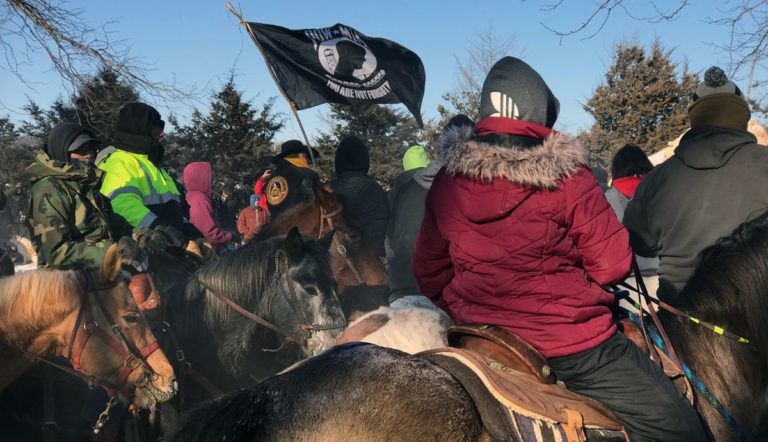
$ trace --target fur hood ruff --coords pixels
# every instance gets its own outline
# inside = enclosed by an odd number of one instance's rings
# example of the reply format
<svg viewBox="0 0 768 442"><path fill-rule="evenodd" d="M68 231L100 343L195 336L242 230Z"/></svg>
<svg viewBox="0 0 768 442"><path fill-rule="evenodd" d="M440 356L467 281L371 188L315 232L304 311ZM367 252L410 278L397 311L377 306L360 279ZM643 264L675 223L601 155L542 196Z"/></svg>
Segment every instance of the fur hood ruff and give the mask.
<svg viewBox="0 0 768 442"><path fill-rule="evenodd" d="M589 157L588 152L577 139L563 134L554 134L543 140L541 145L530 148L505 147L478 142L473 133L473 128L459 127L454 129L450 129L440 137L438 154L445 162L447 172L453 176L462 175L472 179L480 179L489 183L495 178L503 178L522 185L546 189L555 189L559 180L565 177L569 177L577 172L581 166L587 166Z"/></svg>

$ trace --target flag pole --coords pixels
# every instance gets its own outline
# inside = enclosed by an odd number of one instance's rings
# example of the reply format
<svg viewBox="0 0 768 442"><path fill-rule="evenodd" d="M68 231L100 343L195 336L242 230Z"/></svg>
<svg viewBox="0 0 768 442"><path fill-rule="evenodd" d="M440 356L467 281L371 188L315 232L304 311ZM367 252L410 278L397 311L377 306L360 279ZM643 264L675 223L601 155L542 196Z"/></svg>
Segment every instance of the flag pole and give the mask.
<svg viewBox="0 0 768 442"><path fill-rule="evenodd" d="M295 104L287 95L280 84L271 66L264 53L260 44L251 31L250 28L244 20L241 13L237 12L230 2L224 6L239 19L241 24L250 36L264 60L270 74L284 99L288 102L292 111L295 116L309 152L312 168L316 169L317 167L314 156L313 151L298 114L297 109Z"/></svg>

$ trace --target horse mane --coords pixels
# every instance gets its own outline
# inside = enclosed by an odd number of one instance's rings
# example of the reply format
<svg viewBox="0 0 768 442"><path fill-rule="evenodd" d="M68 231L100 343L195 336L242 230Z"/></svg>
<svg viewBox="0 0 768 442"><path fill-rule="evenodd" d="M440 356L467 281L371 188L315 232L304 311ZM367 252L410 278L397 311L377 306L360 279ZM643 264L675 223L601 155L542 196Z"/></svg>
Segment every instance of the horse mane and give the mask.
<svg viewBox="0 0 768 442"><path fill-rule="evenodd" d="M193 277L198 281L202 288L228 298L257 315L263 315L269 312L271 299L262 295L267 292L273 279L275 258L278 252L282 250L283 238L272 238L262 241L251 241L236 252L204 266L195 272ZM219 322L228 322L234 317L241 315L226 304L212 296L208 296L207 306L205 310L205 320L210 325ZM189 290L195 287L188 287L188 298L190 294Z"/></svg>
<svg viewBox="0 0 768 442"><path fill-rule="evenodd" d="M694 316L721 322L720 326L728 325L727 330L748 338L755 345L759 347L764 355L768 349L768 328L762 326L768 314L768 298L766 294L768 287L768 212L737 227L731 235L721 238L713 245L703 250L698 257L696 269L679 296L677 303L681 309Z"/></svg>
<svg viewBox="0 0 768 442"><path fill-rule="evenodd" d="M743 223L731 235L722 238L700 253L696 269L676 301L677 307L694 317L713 324L742 337L749 339L750 343L746 344L721 336L691 322L664 312L662 319L666 324L669 335L681 358L719 400L744 429L746 438L750 440L768 423L768 396L765 392L768 384L765 367L768 359L768 330L763 324L768 313L768 214L764 214L753 220ZM714 409L707 404L701 408L717 440L733 440L735 436L731 427L722 420Z"/></svg>
<svg viewBox="0 0 768 442"><path fill-rule="evenodd" d="M0 316L5 324L19 324L22 328L35 327L48 323L56 317L73 310L79 305L79 296L74 295L77 293L75 272L40 269L35 271L23 273L18 275L0 278ZM16 327L10 327L6 332L18 334L23 332Z"/></svg>

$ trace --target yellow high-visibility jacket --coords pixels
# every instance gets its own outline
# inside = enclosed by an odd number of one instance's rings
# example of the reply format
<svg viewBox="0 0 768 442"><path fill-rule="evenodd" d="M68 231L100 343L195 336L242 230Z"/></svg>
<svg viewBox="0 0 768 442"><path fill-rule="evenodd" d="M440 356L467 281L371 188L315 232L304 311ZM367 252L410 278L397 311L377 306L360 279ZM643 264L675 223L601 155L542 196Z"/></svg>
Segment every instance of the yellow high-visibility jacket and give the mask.
<svg viewBox="0 0 768 442"><path fill-rule="evenodd" d="M97 161L97 166L106 173L100 190L102 194L110 198L114 212L122 216L134 227L139 226L147 228L158 218L159 208L172 202L179 207L181 202L180 194L174 182L165 170L156 166L149 160L147 155L132 153L110 146L100 152ZM178 219L182 219L181 213Z"/></svg>

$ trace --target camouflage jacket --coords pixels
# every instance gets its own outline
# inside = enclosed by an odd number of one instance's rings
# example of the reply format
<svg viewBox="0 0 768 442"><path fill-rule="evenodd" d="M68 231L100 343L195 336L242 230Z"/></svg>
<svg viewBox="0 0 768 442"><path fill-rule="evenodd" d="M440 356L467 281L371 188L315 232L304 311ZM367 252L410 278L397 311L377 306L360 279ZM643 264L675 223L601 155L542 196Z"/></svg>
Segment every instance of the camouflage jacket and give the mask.
<svg viewBox="0 0 768 442"><path fill-rule="evenodd" d="M27 223L34 246L38 254L38 266L43 267L66 269L99 268L108 248L122 235L130 235L132 229L125 220L113 213L108 199L102 196L99 192L103 172L94 166L78 164L66 164L52 159L46 152L38 152L34 162L26 170L27 175L32 184L28 209Z"/></svg>

